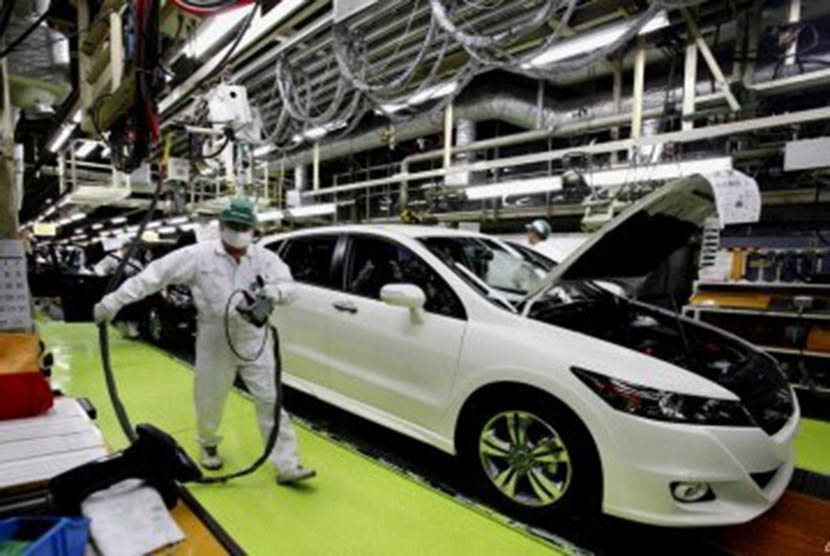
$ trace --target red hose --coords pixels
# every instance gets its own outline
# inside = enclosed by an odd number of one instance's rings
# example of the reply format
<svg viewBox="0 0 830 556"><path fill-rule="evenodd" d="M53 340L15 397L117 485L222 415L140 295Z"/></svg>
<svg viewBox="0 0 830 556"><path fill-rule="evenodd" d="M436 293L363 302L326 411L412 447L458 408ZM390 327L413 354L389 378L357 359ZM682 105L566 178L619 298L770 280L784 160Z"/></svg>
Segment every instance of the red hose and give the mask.
<svg viewBox="0 0 830 556"><path fill-rule="evenodd" d="M191 4L186 0L170 0L171 4L183 12L200 17L206 17L214 15L254 3L256 0L231 0L218 7L204 8Z"/></svg>

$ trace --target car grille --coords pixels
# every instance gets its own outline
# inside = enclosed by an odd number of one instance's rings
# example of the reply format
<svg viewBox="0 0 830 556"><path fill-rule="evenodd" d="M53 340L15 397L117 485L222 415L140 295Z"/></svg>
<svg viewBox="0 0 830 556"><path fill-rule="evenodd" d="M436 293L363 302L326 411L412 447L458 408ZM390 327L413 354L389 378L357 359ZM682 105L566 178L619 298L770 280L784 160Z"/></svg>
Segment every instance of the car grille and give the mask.
<svg viewBox="0 0 830 556"><path fill-rule="evenodd" d="M778 468L772 470L767 472L753 473L750 474L755 483L762 489L765 489L768 485L773 479L778 472Z"/></svg>
<svg viewBox="0 0 830 556"><path fill-rule="evenodd" d="M740 396L741 400L760 428L770 435L777 433L787 423L794 412L794 404L792 392L786 379L772 359L760 354L748 363L742 375L740 391L736 392Z"/></svg>

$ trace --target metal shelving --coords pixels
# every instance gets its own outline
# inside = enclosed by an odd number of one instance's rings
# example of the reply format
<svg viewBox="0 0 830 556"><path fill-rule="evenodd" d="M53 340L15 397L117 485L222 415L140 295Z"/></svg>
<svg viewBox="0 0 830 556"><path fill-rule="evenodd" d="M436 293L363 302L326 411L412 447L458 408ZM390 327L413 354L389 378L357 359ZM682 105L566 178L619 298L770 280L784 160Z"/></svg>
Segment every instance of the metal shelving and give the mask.
<svg viewBox="0 0 830 556"><path fill-rule="evenodd" d="M824 313L807 312L803 313L771 310L757 309L747 309L701 305L686 305L684 308L684 314L699 312L704 312L726 314L731 314L753 316L772 317L798 319L817 320L830 320L830 312Z"/></svg>
<svg viewBox="0 0 830 556"><path fill-rule="evenodd" d="M827 290L830 294L830 284L821 284L798 282L760 282L738 281L723 282L705 281L699 281L695 282L695 287L714 288L735 288L758 289L798 289L821 290Z"/></svg>

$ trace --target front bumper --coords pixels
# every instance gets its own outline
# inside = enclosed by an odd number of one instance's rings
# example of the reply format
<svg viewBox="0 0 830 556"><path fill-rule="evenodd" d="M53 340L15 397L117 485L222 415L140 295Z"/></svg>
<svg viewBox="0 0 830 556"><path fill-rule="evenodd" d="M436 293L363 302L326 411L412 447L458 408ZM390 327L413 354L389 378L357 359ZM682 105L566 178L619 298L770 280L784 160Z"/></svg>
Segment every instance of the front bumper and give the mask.
<svg viewBox="0 0 830 556"><path fill-rule="evenodd" d="M794 471L794 439L798 429L800 411L796 400L793 414L785 426L771 437L758 428L716 427L670 424L634 417L612 410L605 424L611 442L599 442L604 476L603 510L609 514L644 523L668 526L708 526L744 523L758 516L775 504L784 492ZM715 495L713 500L693 503L678 502L671 495L670 484L676 482L707 482Z"/></svg>

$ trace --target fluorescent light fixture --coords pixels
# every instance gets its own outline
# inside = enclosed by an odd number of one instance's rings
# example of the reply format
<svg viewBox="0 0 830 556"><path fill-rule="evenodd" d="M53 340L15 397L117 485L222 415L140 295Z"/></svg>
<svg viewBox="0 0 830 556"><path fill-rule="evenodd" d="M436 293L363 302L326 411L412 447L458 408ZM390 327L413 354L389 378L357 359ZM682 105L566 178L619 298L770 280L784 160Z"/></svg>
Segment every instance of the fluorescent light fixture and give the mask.
<svg viewBox="0 0 830 556"><path fill-rule="evenodd" d="M547 176L546 177L533 179L509 181L488 185L471 187L464 189L467 199L472 200L477 200L517 195L523 195L541 193L558 190L562 189L562 181L560 176Z"/></svg>
<svg viewBox="0 0 830 556"><path fill-rule="evenodd" d="M145 227L145 229L153 229L162 226L163 222L160 220L156 221L153 221L148 223Z"/></svg>
<svg viewBox="0 0 830 556"><path fill-rule="evenodd" d="M262 157L267 155L277 149L274 145L264 145L254 149L253 153L254 157Z"/></svg>
<svg viewBox="0 0 830 556"><path fill-rule="evenodd" d="M78 213L69 217L69 220L74 222L82 220L86 218L86 215L83 213Z"/></svg>
<svg viewBox="0 0 830 556"><path fill-rule="evenodd" d="M123 224L127 222L127 218L125 217L116 217L111 219L111 223L114 224L118 225Z"/></svg>
<svg viewBox="0 0 830 556"><path fill-rule="evenodd" d="M192 58L199 58L219 43L228 33L232 31L233 27L247 17L250 12L245 9L235 9L213 16L200 27L195 37L192 41L188 41L184 48L186 55ZM252 22L252 26L261 15L257 14ZM256 3L251 9L257 9Z"/></svg>
<svg viewBox="0 0 830 556"><path fill-rule="evenodd" d="M191 223L181 226L181 230L186 231L191 231L199 227L199 224L195 223Z"/></svg>
<svg viewBox="0 0 830 556"><path fill-rule="evenodd" d="M75 155L80 158L85 158L91 154L99 145L97 142L93 141L81 140L81 146L75 149Z"/></svg>
<svg viewBox="0 0 830 556"><path fill-rule="evenodd" d="M137 226L131 226L126 228L126 232L129 234L132 234L138 231L139 227L139 226L135 225Z"/></svg>
<svg viewBox="0 0 830 556"><path fill-rule="evenodd" d="M318 127L314 128L305 131L303 135L307 138L312 140L321 138L325 136L329 131L324 127Z"/></svg>
<svg viewBox="0 0 830 556"><path fill-rule="evenodd" d="M162 233L167 234L176 232L176 227L174 226L166 226L158 229L158 233Z"/></svg>
<svg viewBox="0 0 830 556"><path fill-rule="evenodd" d="M301 134L296 134L291 138L296 142L300 142L304 140L312 140L312 141L320 139L326 135L331 131L337 130L346 127L347 122L340 120L339 121L329 122L321 126L320 126L306 130Z"/></svg>
<svg viewBox="0 0 830 556"><path fill-rule="evenodd" d="M650 181L662 181L674 179L696 174L703 174L732 169L732 157L721 157L712 159L690 160L681 162L639 166L630 168L615 169L583 174L587 184L593 187L598 187Z"/></svg>
<svg viewBox="0 0 830 556"><path fill-rule="evenodd" d="M376 113L383 114L390 114L395 113L408 108L410 106L405 103L390 103L380 105L376 111Z"/></svg>
<svg viewBox="0 0 830 556"><path fill-rule="evenodd" d="M181 217L177 217L167 220L167 224L172 225L176 225L185 223L189 221L189 217L187 216L179 216Z"/></svg>
<svg viewBox="0 0 830 556"><path fill-rule="evenodd" d="M280 210L273 210L262 213L259 213L257 218L259 222L266 222L282 220L285 215L284 211Z"/></svg>
<svg viewBox="0 0 830 556"><path fill-rule="evenodd" d="M101 152L101 157L106 158L110 156L111 152L111 150L109 146L104 146L103 150Z"/></svg>
<svg viewBox="0 0 830 556"><path fill-rule="evenodd" d="M334 214L338 206L334 203L328 203L326 204L320 204L291 208L288 212L290 216L295 218L317 216Z"/></svg>
<svg viewBox="0 0 830 556"><path fill-rule="evenodd" d="M79 109L73 114L72 121L72 122L76 124L80 124L82 121L84 116L84 112L83 109Z"/></svg>
<svg viewBox="0 0 830 556"><path fill-rule="evenodd" d="M557 42L544 52L532 59L528 65L532 67L543 66L602 48L621 38L630 25L630 21L620 21L561 40ZM661 11L645 24L639 32L641 36L666 27L670 24L666 11Z"/></svg>
<svg viewBox="0 0 830 556"><path fill-rule="evenodd" d="M428 88L414 95L407 100L407 104L411 106L417 105L422 103L449 95L455 92L458 87L458 81L448 81Z"/></svg>
<svg viewBox="0 0 830 556"><path fill-rule="evenodd" d="M91 229L94 230L99 230L103 229L104 225L102 223L99 223L92 225Z"/></svg>
<svg viewBox="0 0 830 556"><path fill-rule="evenodd" d="M63 146L72 134L77 126L77 124L66 124L62 125L59 131L48 144L48 150L53 153L57 153Z"/></svg>

